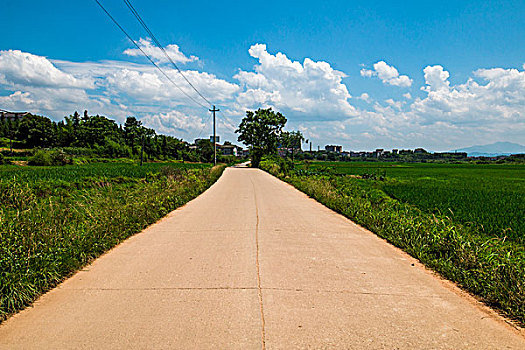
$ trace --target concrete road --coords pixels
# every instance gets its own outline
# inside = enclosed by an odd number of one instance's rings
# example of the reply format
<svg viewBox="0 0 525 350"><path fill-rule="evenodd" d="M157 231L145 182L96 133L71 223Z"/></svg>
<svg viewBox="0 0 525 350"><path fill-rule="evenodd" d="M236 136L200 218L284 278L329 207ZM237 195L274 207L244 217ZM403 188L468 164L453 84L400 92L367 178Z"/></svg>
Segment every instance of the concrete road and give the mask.
<svg viewBox="0 0 525 350"><path fill-rule="evenodd" d="M369 232L312 200L290 186L259 170L231 167L206 193L139 234L129 239L39 299L34 305L0 325L0 349L337 349L525 349L525 334L449 283L436 277L414 260Z"/></svg>

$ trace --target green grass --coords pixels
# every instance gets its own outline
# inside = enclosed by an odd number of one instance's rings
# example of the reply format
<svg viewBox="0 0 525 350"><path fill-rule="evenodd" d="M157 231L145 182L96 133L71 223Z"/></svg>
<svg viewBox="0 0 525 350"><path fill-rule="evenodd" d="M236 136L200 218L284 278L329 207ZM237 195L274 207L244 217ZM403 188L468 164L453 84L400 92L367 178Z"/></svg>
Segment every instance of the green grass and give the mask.
<svg viewBox="0 0 525 350"><path fill-rule="evenodd" d="M142 167L135 163L93 163L80 166L74 165L44 167L20 166L4 166L0 167L0 180L10 180L15 178L21 181L32 182L38 182L50 180L62 180L74 182L89 177L98 177L113 178L118 177L143 178L149 173L154 173L167 166L176 168L187 169L193 169L206 168L211 166L210 164L198 163L178 163L173 162L169 163L145 163Z"/></svg>
<svg viewBox="0 0 525 350"><path fill-rule="evenodd" d="M523 219L515 209L523 207L523 167L475 165L440 165L386 164L376 163L373 168L368 164L323 163L319 162L299 165L297 171L291 171L284 161L267 160L260 164L264 169L279 177L328 207L344 215L409 253L423 263L500 310L519 322L525 325L525 246L521 237L516 234L522 228L514 221ZM489 231L473 220L491 223L496 229ZM366 178L342 175L376 174ZM484 216L481 207L490 209L488 218ZM499 221L494 218L495 211L504 219ZM450 208L455 214L445 212L445 208ZM512 234L513 240L501 236ZM474 212L473 216L467 217L468 210ZM518 228L511 232L508 227ZM490 202L479 204L470 202ZM502 206L503 210L492 206ZM466 208L462 214L461 208Z"/></svg>
<svg viewBox="0 0 525 350"><path fill-rule="evenodd" d="M382 163L315 162L307 165L303 164L299 168L317 172L329 169L336 174L369 175L385 176L387 181L376 181L375 186L381 189L391 197L413 205L429 213L445 215L462 224L472 226L481 233L491 236L505 237L516 240L525 241L525 165L501 164L480 165L474 164Z"/></svg>
<svg viewBox="0 0 525 350"><path fill-rule="evenodd" d="M208 165L172 163L160 164L146 164L143 168L132 164L119 164L109 163L80 166L50 167L28 167L0 166L0 320L30 304L42 293L57 285L62 280L126 238L136 233L198 195L211 185L221 174L224 166L212 168Z"/></svg>

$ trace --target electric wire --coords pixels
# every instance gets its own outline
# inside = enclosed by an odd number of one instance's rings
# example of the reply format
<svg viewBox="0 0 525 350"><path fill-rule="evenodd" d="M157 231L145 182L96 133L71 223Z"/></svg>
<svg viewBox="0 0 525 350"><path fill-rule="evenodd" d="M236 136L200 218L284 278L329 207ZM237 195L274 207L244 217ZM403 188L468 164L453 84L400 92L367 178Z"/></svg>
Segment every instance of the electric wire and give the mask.
<svg viewBox="0 0 525 350"><path fill-rule="evenodd" d="M212 115L210 114L208 117L208 118L201 129L198 135L195 139L199 139L205 129L208 124L208 123L210 120Z"/></svg>
<svg viewBox="0 0 525 350"><path fill-rule="evenodd" d="M172 59L157 39L153 33L149 28L138 12L131 3L131 0L123 0L127 7L149 35L155 44L164 54L168 60L181 75L184 79L193 89L201 98L209 104L212 105L212 103L197 89L183 73L182 71Z"/></svg>
<svg viewBox="0 0 525 350"><path fill-rule="evenodd" d="M144 51L137 43L125 30L117 21L106 9L98 0L94 0L98 5L106 14L112 21L126 36L142 53L172 84L176 87L187 97L199 106L207 109L208 107L195 99L187 93L177 84L155 63L151 57L144 52Z"/></svg>

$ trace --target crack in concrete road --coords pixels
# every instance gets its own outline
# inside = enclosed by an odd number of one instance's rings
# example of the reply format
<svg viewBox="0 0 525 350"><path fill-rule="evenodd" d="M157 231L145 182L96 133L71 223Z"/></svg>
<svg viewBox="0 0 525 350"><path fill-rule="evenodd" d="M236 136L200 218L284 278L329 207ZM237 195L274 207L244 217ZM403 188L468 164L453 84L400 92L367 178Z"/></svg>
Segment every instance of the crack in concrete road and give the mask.
<svg viewBox="0 0 525 350"><path fill-rule="evenodd" d="M261 348L264 350L266 349L265 321L264 314L263 299L261 285L260 267L259 258L260 251L259 246L259 216L257 198L256 190L255 185L251 176L250 175L250 180L252 184L254 196L255 209L256 217L255 236L256 246L256 260L257 280L257 284L259 303L260 307L261 323L261 337L262 339L261 344Z"/></svg>

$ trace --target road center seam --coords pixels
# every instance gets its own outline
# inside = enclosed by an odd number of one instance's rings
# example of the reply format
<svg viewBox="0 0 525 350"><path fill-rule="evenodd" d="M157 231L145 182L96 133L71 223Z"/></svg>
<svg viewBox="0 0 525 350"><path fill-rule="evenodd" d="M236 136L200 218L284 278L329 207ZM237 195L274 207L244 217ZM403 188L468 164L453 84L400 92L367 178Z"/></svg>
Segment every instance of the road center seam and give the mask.
<svg viewBox="0 0 525 350"><path fill-rule="evenodd" d="M255 240L256 242L256 259L257 281L257 285L259 301L261 318L261 327L262 349L264 350L266 349L265 338L265 322L263 304L263 300L262 293L260 272L259 253L259 217L257 199L256 190L255 185L251 176L250 175L250 180L252 184L254 195L256 214Z"/></svg>

